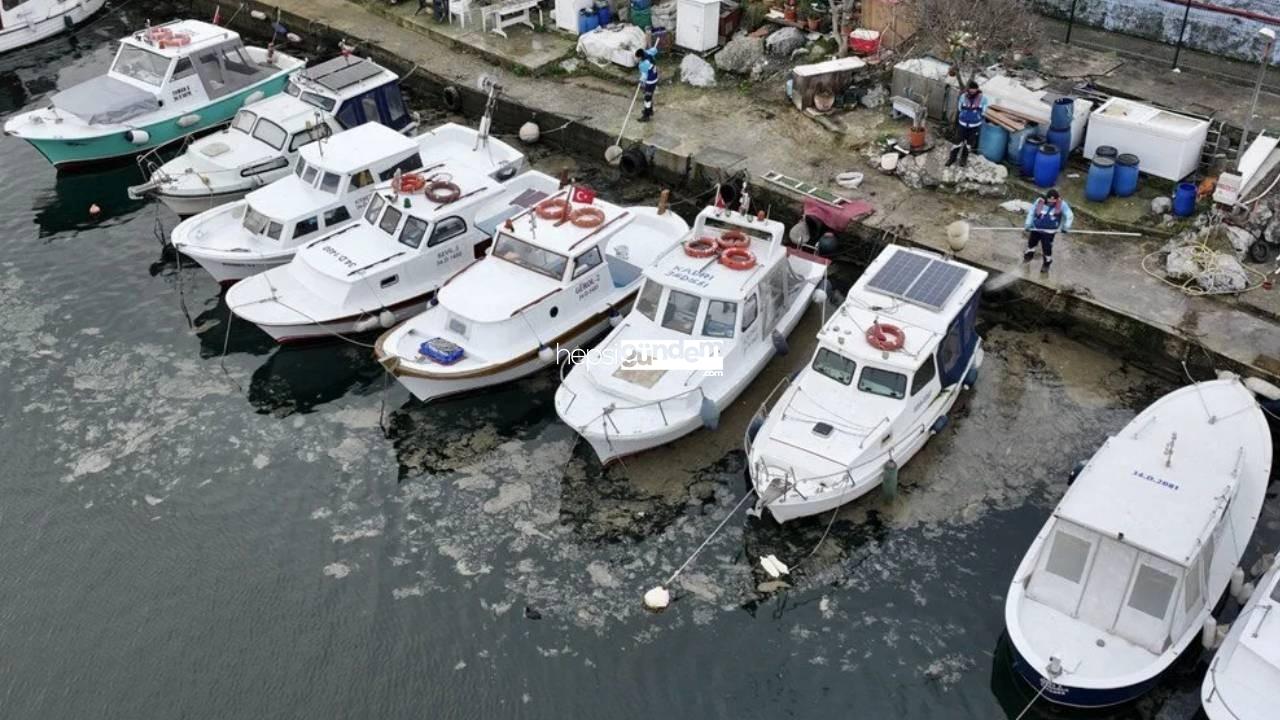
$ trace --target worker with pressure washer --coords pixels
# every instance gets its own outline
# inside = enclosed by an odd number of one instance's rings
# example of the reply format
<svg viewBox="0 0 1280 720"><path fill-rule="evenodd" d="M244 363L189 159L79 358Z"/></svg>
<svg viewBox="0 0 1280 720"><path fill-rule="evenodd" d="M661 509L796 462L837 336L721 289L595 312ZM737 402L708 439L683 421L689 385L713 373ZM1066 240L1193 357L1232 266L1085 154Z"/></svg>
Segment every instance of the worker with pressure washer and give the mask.
<svg viewBox="0 0 1280 720"><path fill-rule="evenodd" d="M1042 274L1049 272L1053 259L1053 244L1055 236L1058 232L1069 233L1074 220L1073 212L1056 188L1051 188L1035 201L1028 210L1024 223L1024 229L1028 234L1027 247L1023 256L1023 262L1030 262L1034 257L1037 246L1043 250Z"/></svg>
<svg viewBox="0 0 1280 720"><path fill-rule="evenodd" d="M966 167L970 150L977 151L978 147L980 131L988 105L988 101L981 91L976 81L971 80L958 102L957 126L958 134L958 144L953 147L946 165L951 166L959 160L960 167Z"/></svg>
<svg viewBox="0 0 1280 720"><path fill-rule="evenodd" d="M656 42L653 47L636 49L635 54L639 76L639 81L644 97L643 110L639 122L648 122L652 119L654 95L658 82L658 72L656 64L657 48Z"/></svg>

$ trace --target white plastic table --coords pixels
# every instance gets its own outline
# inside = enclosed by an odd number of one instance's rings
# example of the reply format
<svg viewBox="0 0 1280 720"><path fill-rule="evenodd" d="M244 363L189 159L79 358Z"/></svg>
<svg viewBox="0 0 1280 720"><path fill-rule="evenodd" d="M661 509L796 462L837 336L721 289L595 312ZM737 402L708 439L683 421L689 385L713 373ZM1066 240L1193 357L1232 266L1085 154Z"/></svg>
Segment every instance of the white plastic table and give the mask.
<svg viewBox="0 0 1280 720"><path fill-rule="evenodd" d="M507 0L507 1L484 7L482 11L482 31L491 22L494 26L492 31L506 38L505 28L515 25L527 25L531 30L535 28L531 18L530 10L537 9L539 17L539 24L543 21L542 10L539 4L540 0Z"/></svg>

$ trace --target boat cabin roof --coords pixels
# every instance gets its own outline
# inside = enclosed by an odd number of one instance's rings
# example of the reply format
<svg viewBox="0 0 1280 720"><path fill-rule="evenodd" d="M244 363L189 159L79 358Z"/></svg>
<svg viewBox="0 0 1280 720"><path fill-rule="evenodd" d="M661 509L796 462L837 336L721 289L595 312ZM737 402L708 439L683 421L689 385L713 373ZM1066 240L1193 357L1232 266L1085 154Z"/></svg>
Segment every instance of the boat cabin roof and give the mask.
<svg viewBox="0 0 1280 720"><path fill-rule="evenodd" d="M315 126L323 123L323 118L315 107L288 95L278 94L257 101L242 108L241 112L250 112L260 118L264 118L275 123L290 134L307 129L308 125Z"/></svg>
<svg viewBox="0 0 1280 720"><path fill-rule="evenodd" d="M350 55L341 55L305 69L293 76L292 80L307 90L316 91L342 99L360 94L368 90L392 82L398 81L399 76L366 58Z"/></svg>
<svg viewBox="0 0 1280 720"><path fill-rule="evenodd" d="M985 281L987 273L928 251L891 245L881 252L853 285L840 309L831 316L818 335L818 341L848 355L851 349L865 348L864 356L875 356L877 362L912 370L932 351ZM893 324L901 328L906 336L903 351L883 354L866 343L863 338L867 329L876 322Z"/></svg>
<svg viewBox="0 0 1280 720"><path fill-rule="evenodd" d="M187 45L172 45L168 43L161 43L150 36L146 27L121 40L123 44L133 45L169 58L177 58L189 56L200 50L229 41L241 39L239 34L227 28L196 20L184 19L161 24L152 27L163 27L174 33L183 33L191 37Z"/></svg>
<svg viewBox="0 0 1280 720"><path fill-rule="evenodd" d="M314 165L329 171L341 174L348 174L365 168L378 160L416 151L419 146L415 140L376 122L370 122L342 132L329 139L305 145L298 152L308 165Z"/></svg>
<svg viewBox="0 0 1280 720"><path fill-rule="evenodd" d="M547 199L512 218L509 224L505 223L500 228L501 233L527 243L538 248L562 255L576 255L626 226L630 219L630 213L624 208L596 197L590 204L578 202L569 204L573 210L589 207L597 209L604 214L603 222L593 227L580 227L571 222L543 219L537 215L537 208L543 203L567 199L572 191L572 185L552 195Z"/></svg>
<svg viewBox="0 0 1280 720"><path fill-rule="evenodd" d="M646 277L659 284L705 298L738 302L744 299L766 274L760 271L771 267L784 259L787 253L781 242L786 228L782 223L731 210L708 207L699 212L686 241L704 238L714 240L730 230L739 230L750 239L749 249L756 257L756 267L748 270L736 270L722 264L717 257L692 257L684 250L684 243L677 244L644 271Z"/></svg>
<svg viewBox="0 0 1280 720"><path fill-rule="evenodd" d="M1249 448L1243 444L1255 436L1250 428L1257 422L1254 398L1238 383L1216 382L1185 387L1160 399L1132 421L1121 434L1111 437L1083 469L1057 508L1055 516L1183 566L1188 566L1206 537L1213 531L1228 500L1234 496Z"/></svg>

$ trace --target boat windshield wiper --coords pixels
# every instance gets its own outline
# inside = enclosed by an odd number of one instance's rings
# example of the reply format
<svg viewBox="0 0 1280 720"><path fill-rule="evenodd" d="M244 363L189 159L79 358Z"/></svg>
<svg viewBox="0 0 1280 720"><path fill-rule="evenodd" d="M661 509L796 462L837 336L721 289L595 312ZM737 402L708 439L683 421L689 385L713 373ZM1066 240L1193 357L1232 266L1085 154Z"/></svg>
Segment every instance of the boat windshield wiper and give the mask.
<svg viewBox="0 0 1280 720"><path fill-rule="evenodd" d="M375 261L367 265L351 271L347 274L348 277L365 271L376 266L394 259L406 253L401 251Z"/></svg>

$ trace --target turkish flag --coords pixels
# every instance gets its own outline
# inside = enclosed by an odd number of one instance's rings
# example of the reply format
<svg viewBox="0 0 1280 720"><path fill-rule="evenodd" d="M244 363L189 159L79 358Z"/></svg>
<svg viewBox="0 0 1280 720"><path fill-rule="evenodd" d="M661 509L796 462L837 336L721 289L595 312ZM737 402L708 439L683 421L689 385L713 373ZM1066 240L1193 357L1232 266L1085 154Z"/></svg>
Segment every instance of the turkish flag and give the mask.
<svg viewBox="0 0 1280 720"><path fill-rule="evenodd" d="M582 186L575 186L572 193L571 198L573 203L592 204L595 198L595 193L592 189Z"/></svg>

